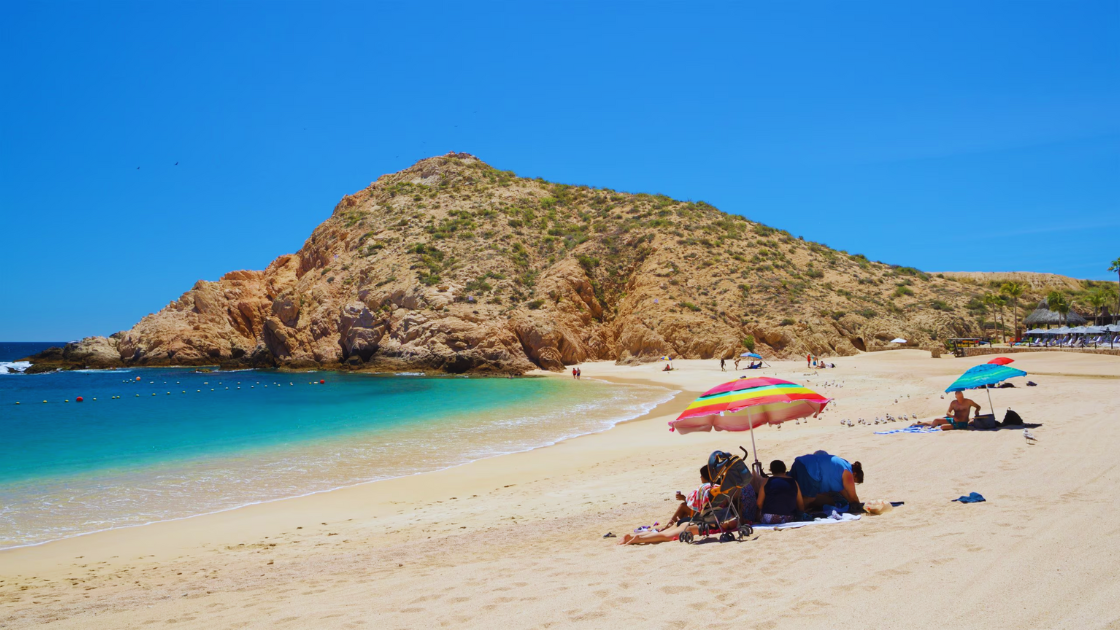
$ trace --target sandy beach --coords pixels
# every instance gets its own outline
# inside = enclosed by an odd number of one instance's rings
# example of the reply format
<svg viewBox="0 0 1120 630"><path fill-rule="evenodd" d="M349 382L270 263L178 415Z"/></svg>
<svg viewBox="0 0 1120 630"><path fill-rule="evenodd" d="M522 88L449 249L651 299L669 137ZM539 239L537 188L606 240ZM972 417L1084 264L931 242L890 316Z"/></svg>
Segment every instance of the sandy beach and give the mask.
<svg viewBox="0 0 1120 630"><path fill-rule="evenodd" d="M674 373L659 372L660 363L628 368L604 362L583 364L583 377L661 385L682 392L641 419L542 449L479 461L456 468L171 522L101 533L0 553L0 627L131 628L162 626L220 628L586 627L682 627L741 624L756 628L886 627L1104 628L1120 625L1120 528L1112 518L1111 489L1120 482L1114 450L1120 435L1114 406L1120 397L1120 358L1069 353L1017 354L1015 364L1040 385L991 392L999 418L1009 406L1032 424L1039 443L1029 446L1019 430L874 435L882 426L842 426L840 420L904 414L942 415L950 400L940 392L978 359L931 358L927 351L896 350L835 359L837 370L809 371L802 362L776 362L762 373L804 383L837 401L818 419L760 429L755 436L763 463L822 449L863 463L867 476L860 497L906 502L891 512L850 523L757 533L745 542L620 547L602 535L668 519L675 507L674 492L697 486L697 471L713 449L751 448L748 433L676 435L665 424L700 392L737 374L720 372L718 361L678 361ZM970 506L949 501L976 490L988 501ZM970 396L988 409L983 391Z"/></svg>

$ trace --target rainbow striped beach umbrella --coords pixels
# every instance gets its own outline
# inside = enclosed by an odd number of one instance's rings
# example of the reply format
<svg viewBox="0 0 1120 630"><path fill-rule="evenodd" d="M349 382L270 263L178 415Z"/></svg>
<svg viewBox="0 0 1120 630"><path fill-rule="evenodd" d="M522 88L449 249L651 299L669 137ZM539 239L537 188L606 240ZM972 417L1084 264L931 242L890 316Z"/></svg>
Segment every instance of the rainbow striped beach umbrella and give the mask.
<svg viewBox="0 0 1120 630"><path fill-rule="evenodd" d="M819 415L831 400L799 384L771 377L743 378L720 385L706 392L692 403L676 420L669 422L671 429L683 434L698 431L751 431L752 447L755 448L753 429L764 424L776 424L800 418Z"/></svg>

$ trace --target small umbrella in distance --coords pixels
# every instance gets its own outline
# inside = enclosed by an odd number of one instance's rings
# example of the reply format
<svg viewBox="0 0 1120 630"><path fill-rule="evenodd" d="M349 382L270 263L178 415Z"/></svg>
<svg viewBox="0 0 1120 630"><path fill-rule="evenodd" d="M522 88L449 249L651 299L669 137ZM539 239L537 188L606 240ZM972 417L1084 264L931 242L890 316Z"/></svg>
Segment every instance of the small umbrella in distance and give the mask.
<svg viewBox="0 0 1120 630"><path fill-rule="evenodd" d="M949 387L945 390L947 393L983 387L987 391L990 407L994 417L994 406L987 386L999 383L1013 377L1026 376L1027 372L1006 366L987 363L970 368Z"/></svg>
<svg viewBox="0 0 1120 630"><path fill-rule="evenodd" d="M676 420L669 422L671 429L683 434L698 431L750 431L756 469L760 467L753 431L754 427L764 424L778 424L790 420L819 415L831 400L801 385L772 377L738 379L710 389L689 405Z"/></svg>
<svg viewBox="0 0 1120 630"><path fill-rule="evenodd" d="M989 361L988 360L988 364L999 365L1007 365L1015 361L1014 360L1006 357L996 357Z"/></svg>

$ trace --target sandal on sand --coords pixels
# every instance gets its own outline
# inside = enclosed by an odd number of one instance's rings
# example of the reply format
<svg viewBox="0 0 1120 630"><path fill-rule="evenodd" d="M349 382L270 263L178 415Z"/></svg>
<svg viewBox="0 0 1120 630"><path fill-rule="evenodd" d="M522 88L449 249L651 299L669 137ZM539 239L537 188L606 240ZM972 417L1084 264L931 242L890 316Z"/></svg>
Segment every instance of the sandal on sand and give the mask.
<svg viewBox="0 0 1120 630"><path fill-rule="evenodd" d="M610 532L609 532L602 537L604 538L614 538L617 536Z"/></svg>

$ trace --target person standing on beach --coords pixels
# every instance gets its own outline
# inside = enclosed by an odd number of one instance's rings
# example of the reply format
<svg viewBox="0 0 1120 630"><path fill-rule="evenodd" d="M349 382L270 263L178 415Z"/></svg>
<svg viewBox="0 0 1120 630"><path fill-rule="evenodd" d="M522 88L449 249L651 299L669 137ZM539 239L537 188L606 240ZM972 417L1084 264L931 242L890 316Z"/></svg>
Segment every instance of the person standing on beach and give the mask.
<svg viewBox="0 0 1120 630"><path fill-rule="evenodd" d="M721 358L720 363L721 371L726 371L725 366L725 359L723 358Z"/></svg>
<svg viewBox="0 0 1120 630"><path fill-rule="evenodd" d="M812 355L811 354L807 354L807 368L811 367L812 357Z"/></svg>
<svg viewBox="0 0 1120 630"><path fill-rule="evenodd" d="M740 358L736 357L734 360L734 367L735 371L739 371L740 362Z"/></svg>

